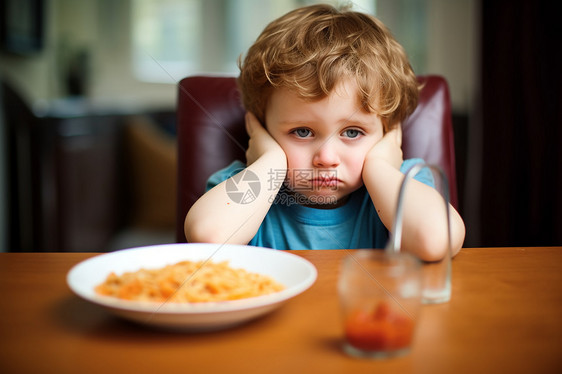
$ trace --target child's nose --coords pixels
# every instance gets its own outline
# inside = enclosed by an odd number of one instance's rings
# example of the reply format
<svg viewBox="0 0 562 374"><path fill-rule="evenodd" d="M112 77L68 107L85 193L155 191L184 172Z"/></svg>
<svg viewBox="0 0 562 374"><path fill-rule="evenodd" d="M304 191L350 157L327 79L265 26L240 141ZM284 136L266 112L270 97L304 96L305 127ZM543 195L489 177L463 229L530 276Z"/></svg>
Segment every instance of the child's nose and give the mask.
<svg viewBox="0 0 562 374"><path fill-rule="evenodd" d="M320 147L315 153L313 157L313 165L316 167L335 167L340 164L340 160L339 155L337 151L333 145L332 146L329 141L320 146Z"/></svg>

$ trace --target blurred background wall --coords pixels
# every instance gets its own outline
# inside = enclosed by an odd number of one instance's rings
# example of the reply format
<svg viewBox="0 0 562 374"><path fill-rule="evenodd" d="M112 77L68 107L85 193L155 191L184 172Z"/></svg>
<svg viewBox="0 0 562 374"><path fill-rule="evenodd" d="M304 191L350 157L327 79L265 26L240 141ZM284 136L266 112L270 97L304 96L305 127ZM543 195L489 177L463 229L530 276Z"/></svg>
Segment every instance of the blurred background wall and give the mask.
<svg viewBox="0 0 562 374"><path fill-rule="evenodd" d="M236 62L269 21L292 9L314 1L282 0L23 0L2 0L0 71L2 90L0 193L4 194L0 206L0 250L23 250L105 251L129 246L173 241L175 164L174 116L177 81L191 74L237 74ZM561 244L560 161L560 88L552 88L561 74L556 74L557 48L548 49L560 40L560 30L551 14L556 14L547 1L419 0L355 0L354 8L379 16L404 46L417 74L441 74L449 81L453 106L460 210L468 226L465 246Z"/></svg>

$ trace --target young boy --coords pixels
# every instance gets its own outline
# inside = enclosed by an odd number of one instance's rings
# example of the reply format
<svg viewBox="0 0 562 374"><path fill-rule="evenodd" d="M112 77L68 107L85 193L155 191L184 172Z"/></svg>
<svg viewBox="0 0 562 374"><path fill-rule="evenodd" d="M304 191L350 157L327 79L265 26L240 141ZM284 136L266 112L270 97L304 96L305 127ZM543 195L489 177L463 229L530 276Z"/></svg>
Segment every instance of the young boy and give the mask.
<svg viewBox="0 0 562 374"><path fill-rule="evenodd" d="M419 90L415 76L402 48L392 37L389 31L374 17L325 5L315 5L294 10L269 24L249 50L240 68L239 86L246 111L246 128L250 137L246 164L236 162L216 173L209 180L207 193L196 202L185 217L185 232L188 242L206 242L246 244L282 249L384 248L388 240L388 230L392 227L400 185L407 170L420 160L402 160L400 123L416 108ZM441 196L432 186L431 174L426 170L409 183L405 200L402 248L427 261L440 259L447 251L447 225ZM463 221L454 208L450 207L453 254L461 249L465 233ZM232 199L233 187L255 192L245 199Z"/></svg>

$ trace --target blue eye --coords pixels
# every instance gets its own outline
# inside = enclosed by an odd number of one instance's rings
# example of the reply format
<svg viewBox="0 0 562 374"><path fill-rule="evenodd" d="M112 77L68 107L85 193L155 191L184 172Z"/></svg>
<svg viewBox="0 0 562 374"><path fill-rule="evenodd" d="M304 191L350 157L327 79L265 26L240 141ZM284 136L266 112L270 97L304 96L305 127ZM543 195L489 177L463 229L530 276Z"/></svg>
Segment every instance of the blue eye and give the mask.
<svg viewBox="0 0 562 374"><path fill-rule="evenodd" d="M298 128L293 131L296 136L301 138L305 138L311 135L311 131L309 129L303 128Z"/></svg>
<svg viewBox="0 0 562 374"><path fill-rule="evenodd" d="M343 132L343 135L349 138L355 138L362 134L363 133L359 130L355 129L348 129Z"/></svg>

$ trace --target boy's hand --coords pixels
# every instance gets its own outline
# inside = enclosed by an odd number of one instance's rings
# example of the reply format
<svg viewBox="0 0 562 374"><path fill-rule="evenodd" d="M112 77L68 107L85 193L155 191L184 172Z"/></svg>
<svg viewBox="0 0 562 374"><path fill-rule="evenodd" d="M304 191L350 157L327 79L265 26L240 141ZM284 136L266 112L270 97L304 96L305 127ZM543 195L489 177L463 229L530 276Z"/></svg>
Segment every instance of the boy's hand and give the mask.
<svg viewBox="0 0 562 374"><path fill-rule="evenodd" d="M247 112L245 117L246 125L246 130L250 138L247 151L246 152L247 165L250 165L266 153L269 152L277 152L285 157L285 153L281 147L262 125L252 112Z"/></svg>
<svg viewBox="0 0 562 374"><path fill-rule="evenodd" d="M374 161L376 159L383 160L399 170L403 161L403 155L401 147L402 139L402 133L401 126L397 126L396 128L389 131L381 138L366 155L366 160Z"/></svg>

